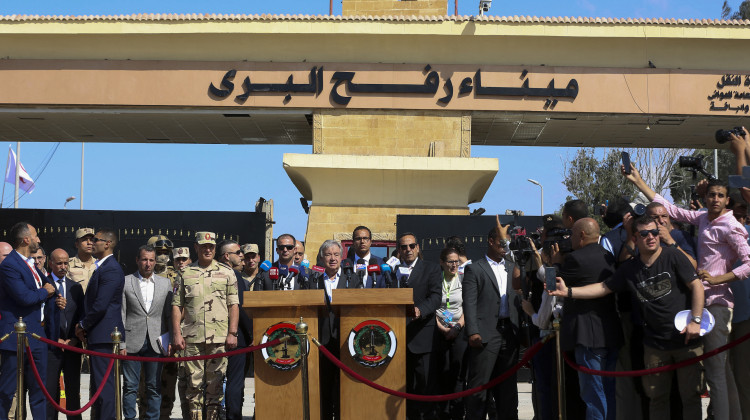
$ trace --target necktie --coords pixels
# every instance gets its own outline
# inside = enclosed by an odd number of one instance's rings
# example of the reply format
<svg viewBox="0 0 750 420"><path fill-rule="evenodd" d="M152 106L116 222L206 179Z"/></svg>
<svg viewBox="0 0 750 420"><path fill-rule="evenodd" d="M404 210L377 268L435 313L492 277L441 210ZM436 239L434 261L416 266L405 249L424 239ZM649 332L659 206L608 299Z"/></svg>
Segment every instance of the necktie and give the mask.
<svg viewBox="0 0 750 420"><path fill-rule="evenodd" d="M66 334L67 326L65 314L63 310L60 310L60 322L61 338L65 339L67 338ZM58 293L65 299L65 291L64 286L63 279L57 279L58 287Z"/></svg>

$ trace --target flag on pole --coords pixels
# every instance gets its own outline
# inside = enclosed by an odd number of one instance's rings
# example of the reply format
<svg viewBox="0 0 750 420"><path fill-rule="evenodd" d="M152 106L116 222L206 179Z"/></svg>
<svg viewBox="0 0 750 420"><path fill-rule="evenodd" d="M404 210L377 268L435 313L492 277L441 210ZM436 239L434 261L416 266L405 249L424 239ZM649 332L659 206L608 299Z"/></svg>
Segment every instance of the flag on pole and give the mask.
<svg viewBox="0 0 750 420"><path fill-rule="evenodd" d="M9 147L8 161L5 174L5 182L15 185L16 156L11 147ZM19 177L19 188L25 192L32 193L35 187L34 181L26 171L22 164L20 164Z"/></svg>

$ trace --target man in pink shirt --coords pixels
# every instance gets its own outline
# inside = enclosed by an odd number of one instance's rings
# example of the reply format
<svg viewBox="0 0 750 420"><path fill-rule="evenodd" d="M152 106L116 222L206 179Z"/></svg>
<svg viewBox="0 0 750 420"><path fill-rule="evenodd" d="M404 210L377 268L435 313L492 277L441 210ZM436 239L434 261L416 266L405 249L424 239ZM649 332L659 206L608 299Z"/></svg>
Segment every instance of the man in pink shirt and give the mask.
<svg viewBox="0 0 750 420"><path fill-rule="evenodd" d="M631 164L631 174L625 174L625 168L621 167L623 175L630 181L650 200L662 204L672 219L698 226L697 250L698 258L698 273L704 285L706 302L705 307L714 317L716 322L713 331L704 337L704 351L708 352L727 343L730 330L734 300L728 282L750 278L750 249L747 232L727 207L729 202L728 187L716 181L709 182L705 198L707 211L696 211L681 209L668 202L646 185L636 169ZM728 395L736 393L736 389L728 389L734 386L734 380L728 365L726 351L705 360L706 377L710 390L715 419L738 419L742 417L736 407L730 407ZM737 260L741 260L741 264L733 269Z"/></svg>

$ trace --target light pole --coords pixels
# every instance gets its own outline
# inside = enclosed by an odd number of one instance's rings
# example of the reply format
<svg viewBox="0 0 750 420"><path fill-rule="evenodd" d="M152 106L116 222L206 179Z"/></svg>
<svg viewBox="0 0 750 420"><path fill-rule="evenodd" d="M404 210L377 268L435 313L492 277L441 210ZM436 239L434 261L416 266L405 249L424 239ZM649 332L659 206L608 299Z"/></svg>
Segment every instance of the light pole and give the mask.
<svg viewBox="0 0 750 420"><path fill-rule="evenodd" d="M527 181L540 187L541 191L541 212L540 216L543 215L544 215L544 200L543 187L538 181L531 179L527 179Z"/></svg>
<svg viewBox="0 0 750 420"><path fill-rule="evenodd" d="M72 201L76 199L76 197L74 196L69 196L65 201L64 205L64 209L66 209L67 204Z"/></svg>

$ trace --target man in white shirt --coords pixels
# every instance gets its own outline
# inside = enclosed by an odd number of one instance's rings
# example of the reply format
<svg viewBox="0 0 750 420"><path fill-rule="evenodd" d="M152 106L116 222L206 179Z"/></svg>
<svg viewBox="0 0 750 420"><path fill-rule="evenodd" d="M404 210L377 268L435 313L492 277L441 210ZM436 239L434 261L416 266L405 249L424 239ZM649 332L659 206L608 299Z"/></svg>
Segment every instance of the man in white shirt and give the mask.
<svg viewBox="0 0 750 420"><path fill-rule="evenodd" d="M172 288L168 279L154 274L155 260L155 250L150 244L139 247L137 261L138 269L136 273L126 276L123 292L122 317L126 332L125 336L126 340L120 353L133 356L154 357L169 353L169 338L162 339L162 334L169 331L172 295ZM145 401L146 413L138 416L147 420L158 420L160 412L161 399L159 379L161 375L162 365L156 362L123 361L124 388L123 393L123 411L126 420L136 419L136 398L142 367L144 372L145 394L141 398Z"/></svg>

